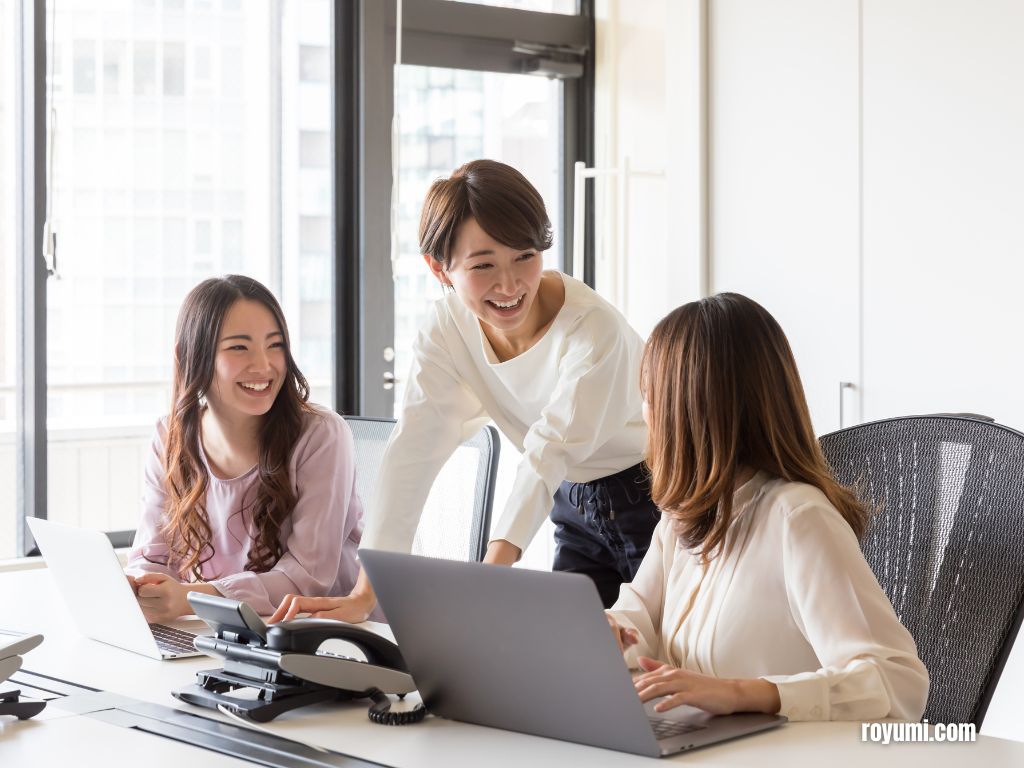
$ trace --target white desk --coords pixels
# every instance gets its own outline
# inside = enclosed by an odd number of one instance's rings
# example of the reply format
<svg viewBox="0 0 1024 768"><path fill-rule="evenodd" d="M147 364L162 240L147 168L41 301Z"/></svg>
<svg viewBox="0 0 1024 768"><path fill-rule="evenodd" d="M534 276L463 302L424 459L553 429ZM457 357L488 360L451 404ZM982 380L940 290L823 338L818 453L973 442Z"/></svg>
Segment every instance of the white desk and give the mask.
<svg viewBox="0 0 1024 768"><path fill-rule="evenodd" d="M371 723L366 716L366 701L319 706L286 714L267 726L277 734L369 760L404 768L487 765L511 768L584 765L594 768L655 765L648 758L476 726L431 717L419 725L387 728ZM227 719L214 712L183 704L170 695L171 690L194 682L195 671L218 666L213 659L202 658L160 662L82 638L72 626L45 570L0 574L0 624L1 628L44 633L45 643L25 656L25 668L72 682L205 716ZM861 742L858 723L798 723L747 738L670 758L669 762L700 766L779 765L839 768L865 765L932 768L980 764L988 768L1024 765L1024 743L982 736L973 744L922 743L885 745ZM101 765L107 768L129 767L235 766L249 764L190 746L70 714L52 704L36 719L23 722L0 718L0 765Z"/></svg>

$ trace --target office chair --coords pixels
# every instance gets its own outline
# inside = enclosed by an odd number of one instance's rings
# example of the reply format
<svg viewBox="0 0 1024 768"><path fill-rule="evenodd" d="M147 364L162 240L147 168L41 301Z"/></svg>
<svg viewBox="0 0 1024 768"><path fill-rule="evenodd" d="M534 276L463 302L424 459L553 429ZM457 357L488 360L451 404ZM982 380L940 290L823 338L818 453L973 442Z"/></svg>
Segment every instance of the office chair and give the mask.
<svg viewBox="0 0 1024 768"><path fill-rule="evenodd" d="M930 690L924 717L931 722L973 722L979 730L1024 615L1024 434L982 417L938 414L881 420L837 431L820 438L821 448L838 481L854 489L859 499L875 512L860 547L901 620L916 641L919 654L930 674Z"/></svg>
<svg viewBox="0 0 1024 768"><path fill-rule="evenodd" d="M500 446L497 430L492 426L486 426L473 437L460 445L436 478L426 503L413 545L413 553L454 560L481 561L485 553L489 533ZM353 432L356 452L356 488L366 509L375 490L384 449L396 423L393 419L346 416L346 420Z"/></svg>

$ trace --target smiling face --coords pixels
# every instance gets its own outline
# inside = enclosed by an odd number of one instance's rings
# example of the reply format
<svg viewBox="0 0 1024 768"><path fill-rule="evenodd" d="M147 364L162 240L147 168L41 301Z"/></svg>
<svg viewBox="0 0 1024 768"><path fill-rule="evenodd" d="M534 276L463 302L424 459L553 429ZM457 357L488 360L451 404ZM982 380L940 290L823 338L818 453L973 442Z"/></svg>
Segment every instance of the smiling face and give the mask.
<svg viewBox="0 0 1024 768"><path fill-rule="evenodd" d="M287 372L284 336L272 312L260 302L241 298L230 306L224 317L216 349L213 380L207 393L207 400L214 413L230 417L261 416L267 413L281 389Z"/></svg>
<svg viewBox="0 0 1024 768"><path fill-rule="evenodd" d="M424 259L435 275L442 283L451 285L459 299L483 322L500 333L508 335L529 326L528 320L535 314L543 267L541 254L533 249L515 249L496 241L483 230L474 218L469 217L459 226L451 252L451 259L447 269L428 255Z"/></svg>

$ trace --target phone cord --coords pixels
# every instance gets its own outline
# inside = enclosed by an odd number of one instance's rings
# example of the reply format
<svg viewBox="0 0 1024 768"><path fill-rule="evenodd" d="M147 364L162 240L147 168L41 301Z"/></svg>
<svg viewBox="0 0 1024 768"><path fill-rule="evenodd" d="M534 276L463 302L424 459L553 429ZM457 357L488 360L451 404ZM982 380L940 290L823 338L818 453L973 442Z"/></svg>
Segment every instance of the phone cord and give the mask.
<svg viewBox="0 0 1024 768"><path fill-rule="evenodd" d="M373 703L368 710L368 718L375 723L383 725L406 725L418 723L426 717L427 711L422 703L415 706L412 710L400 712L391 712L392 702L387 695L378 689L374 689L368 694Z"/></svg>

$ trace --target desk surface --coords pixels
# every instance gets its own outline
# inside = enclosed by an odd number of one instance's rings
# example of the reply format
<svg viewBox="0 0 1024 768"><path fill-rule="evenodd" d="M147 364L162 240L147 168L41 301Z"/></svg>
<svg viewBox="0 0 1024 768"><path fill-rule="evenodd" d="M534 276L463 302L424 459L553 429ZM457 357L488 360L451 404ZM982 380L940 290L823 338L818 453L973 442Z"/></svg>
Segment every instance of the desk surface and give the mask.
<svg viewBox="0 0 1024 768"><path fill-rule="evenodd" d="M648 758L434 718L414 726L385 728L368 721L365 701L319 706L286 714L266 727L283 736L392 766L478 766L485 757L488 765L520 767L589 765L593 768L652 765ZM80 637L70 622L45 570L0 574L0 628L45 634L45 643L25 656L25 669L145 701L211 717L227 718L208 710L191 707L171 697L170 690L192 683L196 671L217 666L211 658L157 661ZM826 762L832 768L863 765L935 768L973 764L996 766L1024 765L1024 743L980 735L974 744L931 743L889 744L862 743L860 723L792 723L776 730L667 759L696 766L731 766L769 763L816 767ZM187 746L64 712L51 705L36 720L20 722L0 717L0 765L80 764L84 749L97 757L95 764L155 768L186 765L234 766L246 763Z"/></svg>

